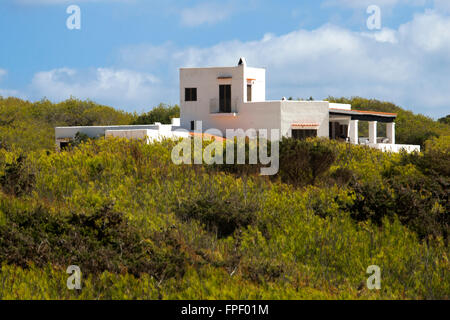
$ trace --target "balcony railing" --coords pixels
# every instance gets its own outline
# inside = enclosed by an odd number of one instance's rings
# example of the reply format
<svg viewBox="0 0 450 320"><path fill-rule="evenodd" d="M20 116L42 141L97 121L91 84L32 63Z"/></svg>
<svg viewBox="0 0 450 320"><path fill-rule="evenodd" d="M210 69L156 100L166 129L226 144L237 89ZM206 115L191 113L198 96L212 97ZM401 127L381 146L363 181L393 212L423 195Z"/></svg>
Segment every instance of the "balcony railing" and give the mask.
<svg viewBox="0 0 450 320"><path fill-rule="evenodd" d="M219 114L234 113L238 113L238 102L240 100L236 98L231 100L231 109L230 111L226 111L220 110L220 104L219 99L215 98L214 99L210 99L210 113L213 114Z"/></svg>

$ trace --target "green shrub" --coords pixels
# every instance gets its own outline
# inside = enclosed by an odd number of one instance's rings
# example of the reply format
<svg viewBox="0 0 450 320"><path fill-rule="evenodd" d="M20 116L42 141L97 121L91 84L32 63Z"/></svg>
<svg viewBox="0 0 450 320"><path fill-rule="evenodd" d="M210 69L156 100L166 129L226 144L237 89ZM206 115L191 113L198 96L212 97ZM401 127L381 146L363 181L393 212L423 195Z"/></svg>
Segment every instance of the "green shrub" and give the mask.
<svg viewBox="0 0 450 320"><path fill-rule="evenodd" d="M290 183L299 186L311 184L314 185L320 177L328 171L336 159L336 152L329 146L325 140L318 139L310 141L288 138L283 138L280 144L280 166L279 175L283 182Z"/></svg>
<svg viewBox="0 0 450 320"><path fill-rule="evenodd" d="M16 196L20 196L24 194L29 193L32 189L35 183L35 177L34 173L28 170L25 156L19 155L10 163L6 163L4 173L0 175L0 185L5 193Z"/></svg>
<svg viewBox="0 0 450 320"><path fill-rule="evenodd" d="M184 221L188 221L194 219L205 225L206 229L216 234L220 238L226 237L232 235L236 230L245 228L256 222L256 212L260 206L256 203L247 201L236 195L232 195L228 197L224 197L217 193L213 192L209 192L184 200L175 210L178 217Z"/></svg>
<svg viewBox="0 0 450 320"><path fill-rule="evenodd" d="M180 118L180 109L178 105L171 106L160 103L157 107L155 107L150 111L146 113L140 115L131 123L136 125L145 124L154 124L155 122L159 122L163 124L171 124L171 118Z"/></svg>

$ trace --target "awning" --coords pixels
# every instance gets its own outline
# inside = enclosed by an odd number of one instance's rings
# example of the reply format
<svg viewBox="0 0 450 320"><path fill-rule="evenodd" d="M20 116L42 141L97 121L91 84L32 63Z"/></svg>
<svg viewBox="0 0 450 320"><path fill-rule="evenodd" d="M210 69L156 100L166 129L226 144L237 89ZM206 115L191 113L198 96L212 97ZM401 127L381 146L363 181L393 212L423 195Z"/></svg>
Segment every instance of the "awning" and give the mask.
<svg viewBox="0 0 450 320"><path fill-rule="evenodd" d="M303 129L315 129L319 127L319 125L318 123L310 122L299 122L295 123L292 123L291 126L292 128Z"/></svg>

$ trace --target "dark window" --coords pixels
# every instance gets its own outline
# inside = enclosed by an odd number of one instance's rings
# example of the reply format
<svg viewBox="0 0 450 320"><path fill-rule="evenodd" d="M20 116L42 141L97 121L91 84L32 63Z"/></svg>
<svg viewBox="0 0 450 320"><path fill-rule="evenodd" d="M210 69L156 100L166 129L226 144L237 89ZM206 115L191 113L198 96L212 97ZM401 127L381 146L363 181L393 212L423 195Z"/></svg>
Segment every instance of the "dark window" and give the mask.
<svg viewBox="0 0 450 320"><path fill-rule="evenodd" d="M305 139L311 137L317 137L317 130L315 129L292 129L292 137L296 139Z"/></svg>
<svg viewBox="0 0 450 320"><path fill-rule="evenodd" d="M219 85L219 112L224 113L230 113L231 111L231 85Z"/></svg>
<svg viewBox="0 0 450 320"><path fill-rule="evenodd" d="M197 88L185 88L185 101L197 101Z"/></svg>
<svg viewBox="0 0 450 320"><path fill-rule="evenodd" d="M329 135L330 139L346 139L348 135L348 125L342 125L338 122L330 122L329 125Z"/></svg>
<svg viewBox="0 0 450 320"><path fill-rule="evenodd" d="M252 85L247 85L247 101L250 102L252 101Z"/></svg>
<svg viewBox="0 0 450 320"><path fill-rule="evenodd" d="M60 150L65 150L69 149L69 142L60 142Z"/></svg>
<svg viewBox="0 0 450 320"><path fill-rule="evenodd" d="M339 125L339 138L345 139L346 137L347 139L348 131L348 125Z"/></svg>
<svg viewBox="0 0 450 320"><path fill-rule="evenodd" d="M195 128L195 121L191 121L190 123L190 127L191 129L189 130L194 130Z"/></svg>

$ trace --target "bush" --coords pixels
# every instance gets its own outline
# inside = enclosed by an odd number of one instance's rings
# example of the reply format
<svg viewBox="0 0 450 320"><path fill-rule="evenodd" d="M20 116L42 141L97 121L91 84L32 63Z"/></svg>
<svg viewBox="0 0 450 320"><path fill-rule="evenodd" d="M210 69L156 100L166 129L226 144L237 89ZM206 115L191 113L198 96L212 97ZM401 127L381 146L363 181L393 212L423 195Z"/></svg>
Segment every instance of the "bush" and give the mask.
<svg viewBox="0 0 450 320"><path fill-rule="evenodd" d="M154 124L155 122L159 122L163 124L171 124L171 118L180 118L180 109L178 105L171 106L163 104L162 103L148 112L138 116L133 122L132 124L140 125L145 124Z"/></svg>
<svg viewBox="0 0 450 320"><path fill-rule="evenodd" d="M448 241L450 218L448 214L448 192L438 182L415 171L408 174L406 167L401 175L390 172L388 177L379 182L374 181L364 182L354 182L350 184L356 196L354 203L349 209L353 218L358 221L365 221L370 219L378 225L382 224L383 219L387 217L391 219L397 217L401 222L412 230L416 232L421 239L427 238L428 236L441 237Z"/></svg>
<svg viewBox="0 0 450 320"><path fill-rule="evenodd" d="M16 196L20 196L24 194L29 193L32 189L34 185L35 181L35 177L34 173L28 171L26 165L26 157L20 155L10 163L7 163L4 172L0 177L0 185L5 193Z"/></svg>
<svg viewBox="0 0 450 320"><path fill-rule="evenodd" d="M205 226L208 231L216 233L219 238L223 238L231 235L237 230L243 229L256 222L256 212L259 207L257 203L246 201L238 196L234 195L224 197L214 192L209 192L198 196L187 199L177 206L176 211L177 216L184 221L188 221L192 219L196 220Z"/></svg>
<svg viewBox="0 0 450 320"><path fill-rule="evenodd" d="M111 206L107 205L91 215L73 213L66 215L60 214L54 215L42 206L23 208L19 205L15 211L11 210L12 204L3 199L0 210L6 213L7 223L0 226L0 260L5 262L27 268L31 264L40 267L50 264L64 268L71 265L78 265L85 274L98 274L105 271L113 273L122 273L127 272L136 276L146 273L150 274L158 279L164 279L181 275L188 262L188 256L180 247L170 231L166 230L150 233L145 237L138 230L128 223L122 214L113 210Z"/></svg>
<svg viewBox="0 0 450 320"><path fill-rule="evenodd" d="M290 138L283 138L280 144L280 168L279 175L282 181L288 183L298 186L302 186L310 184L312 185L316 184L318 178L319 178L327 172L336 159L336 152L329 146L325 140L318 139L310 141Z"/></svg>

